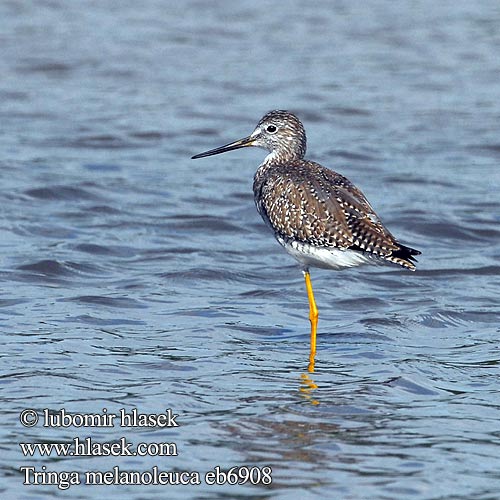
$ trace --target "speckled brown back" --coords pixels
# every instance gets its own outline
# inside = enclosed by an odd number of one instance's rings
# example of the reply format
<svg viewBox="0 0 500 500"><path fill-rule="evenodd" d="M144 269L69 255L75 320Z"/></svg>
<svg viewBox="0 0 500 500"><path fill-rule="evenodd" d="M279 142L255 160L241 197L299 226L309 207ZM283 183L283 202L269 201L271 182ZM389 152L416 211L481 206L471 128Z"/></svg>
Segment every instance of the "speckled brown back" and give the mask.
<svg viewBox="0 0 500 500"><path fill-rule="evenodd" d="M419 252L399 244L389 231L384 227L363 194L345 177L314 162L296 159L283 163L272 162L264 163L255 174L254 183L254 195L258 211L277 236L287 240L294 240L320 247L356 250L365 252L413 270L412 256Z"/></svg>

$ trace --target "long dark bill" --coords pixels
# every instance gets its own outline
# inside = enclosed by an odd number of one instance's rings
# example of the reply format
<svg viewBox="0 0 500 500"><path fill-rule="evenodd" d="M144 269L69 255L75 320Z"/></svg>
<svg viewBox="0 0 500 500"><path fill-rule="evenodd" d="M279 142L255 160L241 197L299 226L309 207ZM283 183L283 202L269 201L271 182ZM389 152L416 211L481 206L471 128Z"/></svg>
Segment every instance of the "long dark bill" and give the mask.
<svg viewBox="0 0 500 500"><path fill-rule="evenodd" d="M250 136L244 138L222 146L196 155L191 158L196 159L209 156L215 155L229 151L245 147L252 146L255 139Z"/></svg>

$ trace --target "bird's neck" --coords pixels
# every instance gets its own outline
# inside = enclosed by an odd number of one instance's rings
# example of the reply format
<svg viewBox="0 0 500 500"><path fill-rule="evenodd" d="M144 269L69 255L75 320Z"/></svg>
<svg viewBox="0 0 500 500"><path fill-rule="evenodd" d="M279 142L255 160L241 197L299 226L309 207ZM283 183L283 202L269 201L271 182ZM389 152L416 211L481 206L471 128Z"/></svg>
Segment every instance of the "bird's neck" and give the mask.
<svg viewBox="0 0 500 500"><path fill-rule="evenodd" d="M278 162L279 162L279 156L278 151L274 150L275 151L272 151L266 156L261 165L263 166L268 164L272 164Z"/></svg>
<svg viewBox="0 0 500 500"><path fill-rule="evenodd" d="M302 159L303 155L298 154L294 154L288 151L273 150L267 155L261 165L262 166L278 164L290 163L296 160Z"/></svg>

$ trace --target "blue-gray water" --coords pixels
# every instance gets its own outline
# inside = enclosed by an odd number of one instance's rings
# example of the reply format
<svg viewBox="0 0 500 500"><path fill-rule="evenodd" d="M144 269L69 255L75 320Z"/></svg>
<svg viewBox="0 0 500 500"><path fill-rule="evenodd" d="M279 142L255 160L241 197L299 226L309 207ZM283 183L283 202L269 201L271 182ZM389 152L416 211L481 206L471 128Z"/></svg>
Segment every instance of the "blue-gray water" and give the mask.
<svg viewBox="0 0 500 500"><path fill-rule="evenodd" d="M2 429L0 433L2 498L253 499L496 499L500 498L499 321L500 6L497 1L313 2L215 1L2 1L0 8L0 169L1 387ZM300 270L275 241L253 207L252 175L265 154L262 150L244 150L192 162L189 156L249 134L263 113L274 108L294 110L304 122L309 138L309 157L350 177L364 192L388 228L405 243L423 251L416 274L389 267L362 268L340 272L312 270L320 317L316 373L307 375L309 331L307 299ZM117 465L123 470L198 471L201 475L217 466L272 467L272 485L208 486L77 485L63 491L54 486L24 486L19 467L34 466L39 471L108 471ZM163 429L22 427L18 416L23 409L84 413L131 411L159 413L171 408L178 416L179 427ZM76 436L104 442L126 437L131 442L175 442L179 455L163 457L23 457L19 442L68 442Z"/></svg>

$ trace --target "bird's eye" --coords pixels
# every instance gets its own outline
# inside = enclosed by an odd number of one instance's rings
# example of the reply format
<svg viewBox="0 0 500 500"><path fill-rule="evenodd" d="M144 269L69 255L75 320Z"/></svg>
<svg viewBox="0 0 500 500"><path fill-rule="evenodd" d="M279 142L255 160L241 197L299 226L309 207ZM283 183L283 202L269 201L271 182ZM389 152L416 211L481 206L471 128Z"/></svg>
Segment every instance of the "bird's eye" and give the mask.
<svg viewBox="0 0 500 500"><path fill-rule="evenodd" d="M267 132L272 134L276 132L277 131L277 127L274 125L268 125L266 129Z"/></svg>

